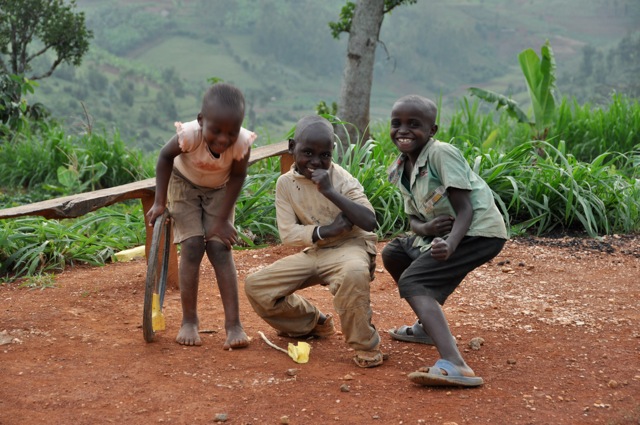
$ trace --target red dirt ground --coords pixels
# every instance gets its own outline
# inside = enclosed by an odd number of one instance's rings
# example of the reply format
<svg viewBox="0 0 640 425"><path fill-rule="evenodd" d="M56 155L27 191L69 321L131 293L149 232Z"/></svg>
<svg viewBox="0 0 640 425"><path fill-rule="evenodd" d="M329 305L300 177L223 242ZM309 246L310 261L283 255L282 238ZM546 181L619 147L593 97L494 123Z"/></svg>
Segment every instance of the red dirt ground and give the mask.
<svg viewBox="0 0 640 425"><path fill-rule="evenodd" d="M438 359L434 347L392 341L386 330L416 320L378 259L378 269L371 287L375 323L383 336L383 348L390 356L383 366L372 369L356 368L341 335L308 341L312 346L309 364L295 364L287 355L268 346L257 334L262 330L271 341L284 348L293 340L278 337L251 309L241 291L241 316L252 343L247 349L224 351L223 311L210 265L203 263L200 306L203 346L186 348L173 342L181 322L178 291L169 291L164 304L168 330L158 333L154 343L144 342L141 327L145 264L143 260L97 267L76 267L57 275L55 288L35 289L19 288L16 284L0 286L0 424L24 424L185 423L278 424L640 424L640 236L612 236L599 240L571 238L513 238L495 260L471 273L446 304L445 311L467 361L485 381L485 386L473 389L424 388L409 382L407 374ZM234 252L241 287L247 273L295 251L281 246ZM307 288L304 293L326 312L333 312L331 295L324 287ZM476 350L469 347L471 338L482 338L485 343Z"/></svg>

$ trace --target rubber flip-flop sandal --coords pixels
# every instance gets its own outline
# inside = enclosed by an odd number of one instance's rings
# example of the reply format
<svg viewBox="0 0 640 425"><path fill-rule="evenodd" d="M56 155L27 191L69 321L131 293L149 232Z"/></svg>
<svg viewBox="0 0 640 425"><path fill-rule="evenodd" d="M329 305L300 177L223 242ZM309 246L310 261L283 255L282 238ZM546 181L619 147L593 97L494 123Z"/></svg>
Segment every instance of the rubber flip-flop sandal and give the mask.
<svg viewBox="0 0 640 425"><path fill-rule="evenodd" d="M444 386L467 387L475 387L483 384L483 378L475 376L466 376L462 375L456 366L452 363L444 359L440 359L426 372L417 371L409 374L408 376L411 381L418 384L426 386Z"/></svg>
<svg viewBox="0 0 640 425"><path fill-rule="evenodd" d="M429 345L435 345L433 340L425 331L422 325L418 319L412 326L404 325L397 329L393 329L389 330L389 333L392 338L400 341L409 342L419 343Z"/></svg>

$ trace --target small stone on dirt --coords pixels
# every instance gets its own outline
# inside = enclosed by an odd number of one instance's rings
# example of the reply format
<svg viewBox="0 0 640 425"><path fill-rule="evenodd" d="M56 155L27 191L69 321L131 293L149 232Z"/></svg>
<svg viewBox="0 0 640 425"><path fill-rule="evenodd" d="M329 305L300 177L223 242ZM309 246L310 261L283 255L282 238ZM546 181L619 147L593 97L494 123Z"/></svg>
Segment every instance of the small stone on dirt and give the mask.
<svg viewBox="0 0 640 425"><path fill-rule="evenodd" d="M342 384L340 387L340 391L343 392L350 392L350 387L346 384Z"/></svg>
<svg viewBox="0 0 640 425"><path fill-rule="evenodd" d="M7 331L3 331L1 332L0 333L0 346L3 345L11 344L12 343L13 337L6 332Z"/></svg>
<svg viewBox="0 0 640 425"><path fill-rule="evenodd" d="M475 337L471 339L469 343L469 347L473 350L479 350L480 348L484 343L485 342L483 338L479 337Z"/></svg>
<svg viewBox="0 0 640 425"><path fill-rule="evenodd" d="M292 369L288 369L286 373L289 376L296 376L298 372L298 370L294 368L290 368Z"/></svg>
<svg viewBox="0 0 640 425"><path fill-rule="evenodd" d="M217 413L214 418L214 422L226 422L228 419L228 415L225 413Z"/></svg>

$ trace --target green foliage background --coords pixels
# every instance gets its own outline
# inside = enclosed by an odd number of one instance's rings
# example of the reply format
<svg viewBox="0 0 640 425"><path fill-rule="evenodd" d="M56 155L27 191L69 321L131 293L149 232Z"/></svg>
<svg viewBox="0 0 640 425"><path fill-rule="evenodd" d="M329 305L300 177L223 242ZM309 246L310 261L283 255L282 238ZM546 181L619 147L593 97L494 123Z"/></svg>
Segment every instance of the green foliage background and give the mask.
<svg viewBox="0 0 640 425"><path fill-rule="evenodd" d="M563 101L548 141L531 140L529 124L513 122L504 115L497 117L480 113L478 103L465 98L454 115L450 126L442 126L437 138L458 145L474 170L489 184L512 234L542 234L572 232L593 236L615 233L632 233L640 231L640 136L636 131L640 122L640 105L638 101L616 94L607 108ZM106 187L140 179L153 174L154 157L125 146L120 138L93 134L78 138L65 136L60 125L52 123L36 131L20 132L11 142L0 144L0 168L11 171L0 176L0 186L8 189L0 195L0 207L4 208L64 194L76 193L82 189ZM101 264L111 259L114 252L143 243L145 227L139 202L128 202L100 210L77 219L59 221L30 217L0 221L0 279L10 281L23 276L40 276L76 263ZM400 193L387 181L386 169L396 158L397 152L389 137L389 127L385 124L374 127L374 139L334 157L361 182L376 211L379 238L387 239L407 229ZM275 183L279 174L279 163L275 157L252 166L237 204L236 225L245 248L278 242L274 203ZM629 136L610 143L607 137ZM17 190L21 195L9 197L8 192ZM106 170L97 176L94 170Z"/></svg>
<svg viewBox="0 0 640 425"><path fill-rule="evenodd" d="M640 231L640 111L637 72L640 35L634 23L640 15L640 4L633 1L580 1L584 15L599 17L598 26L576 26L566 17L576 12L570 1L546 1L553 15L542 14L533 3L519 4L518 14L510 10L510 1L495 0L418 4L399 9L384 22L382 36L390 56L379 50L372 100L372 140L335 159L360 180L376 211L379 237L385 239L407 230L400 195L386 180L386 170L398 153L388 137L387 111L396 97L413 91L439 100L439 139L459 146L473 169L488 182L512 234L573 232L591 236ZM25 82L28 103L17 105L19 111L38 101L48 106L55 120L32 122L26 115L18 119L18 132L5 132L0 147L0 208L126 183L154 175L156 152L173 131L172 121L194 119L207 79L220 78L243 87L248 103L246 127L259 131L259 145L285 139L298 117L311 113L319 103L330 104L337 95L345 44L332 39L326 22L336 19L342 0L288 2L280 0L226 2L218 0L136 2L80 0L97 38L81 68L64 67L39 85ZM28 282L50 283L47 274L77 263L104 264L117 251L143 243L145 230L140 203L127 202L72 220L46 220L30 217L0 221L0 280L9 281L29 275ZM468 86L479 85L513 97L526 108L526 86L515 67L518 50L541 45L549 37L558 61L558 106L543 140L538 140L532 128L465 96ZM273 195L279 168L278 160L270 159L252 166L237 206L236 224L245 248L278 242ZM621 37L599 33L605 24L637 30ZM518 45L518 31L534 42Z"/></svg>
<svg viewBox="0 0 640 425"><path fill-rule="evenodd" d="M337 20L344 1L287 0L202 0L184 1L166 0L130 2L122 0L80 0L77 7L86 14L87 24L94 34L90 51L79 68L62 67L33 94L30 102L43 102L70 132L82 133L88 125L108 133L117 131L126 143L154 153L172 134L174 120L187 121L196 117L207 78L216 77L236 84L244 90L248 103L246 126L260 134L259 145L278 139L303 115L312 112L321 99L330 104L338 98L348 37L333 40L328 23ZM558 90L561 95L598 105L607 105L612 89L637 98L640 94L637 72L640 61L640 28L640 3L635 0L550 0L514 3L509 0L455 0L444 2L421 2L396 8L383 22L376 59L370 115L373 123L384 123L394 100L411 92L443 99L442 112L445 123L455 111L457 102L469 86L479 86L512 96L526 109L527 92L514 58L524 48L536 48L549 39L558 59Z"/></svg>

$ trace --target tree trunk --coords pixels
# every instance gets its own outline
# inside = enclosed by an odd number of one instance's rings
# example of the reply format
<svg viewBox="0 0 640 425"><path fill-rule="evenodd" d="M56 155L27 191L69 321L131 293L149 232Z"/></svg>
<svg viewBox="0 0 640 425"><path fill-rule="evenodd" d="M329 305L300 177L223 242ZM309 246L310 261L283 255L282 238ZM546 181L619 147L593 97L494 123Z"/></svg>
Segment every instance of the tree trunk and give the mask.
<svg viewBox="0 0 640 425"><path fill-rule="evenodd" d="M338 118L347 123L345 128L339 125L336 131L345 149L351 143L358 143L362 140L367 140L369 135L368 127L369 123L370 97L373 79L373 68L380 29L384 18L384 0L358 0L350 28L346 62L343 77L338 110Z"/></svg>

